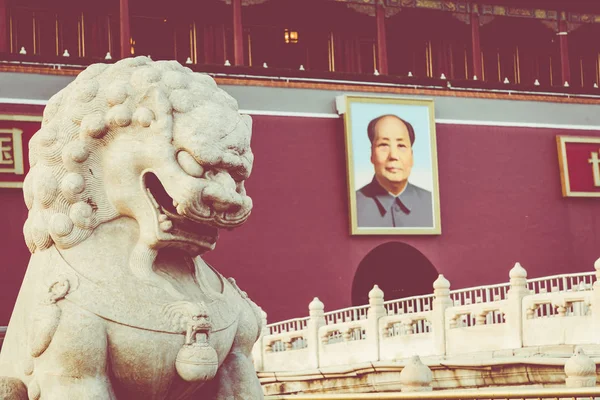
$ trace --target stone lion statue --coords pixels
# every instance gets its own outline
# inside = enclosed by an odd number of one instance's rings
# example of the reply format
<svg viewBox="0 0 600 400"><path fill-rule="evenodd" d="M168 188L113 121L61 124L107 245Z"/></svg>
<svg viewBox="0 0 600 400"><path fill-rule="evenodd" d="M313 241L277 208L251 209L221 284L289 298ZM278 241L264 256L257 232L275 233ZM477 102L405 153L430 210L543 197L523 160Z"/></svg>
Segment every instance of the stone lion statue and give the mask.
<svg viewBox="0 0 600 400"><path fill-rule="evenodd" d="M236 101L217 86L211 76L195 73L175 62L155 62L143 57L122 60L113 65L95 64L85 70L67 87L51 98L44 112L42 127L30 141L30 170L24 182L24 196L29 212L24 228L25 241L32 254L0 355L0 399L128 399L263 399L263 395L249 354L260 333L265 315L231 279L226 279L199 257L215 247L219 228L233 228L245 222L253 205L243 186L250 174L254 157L250 149L251 117L239 114Z"/></svg>

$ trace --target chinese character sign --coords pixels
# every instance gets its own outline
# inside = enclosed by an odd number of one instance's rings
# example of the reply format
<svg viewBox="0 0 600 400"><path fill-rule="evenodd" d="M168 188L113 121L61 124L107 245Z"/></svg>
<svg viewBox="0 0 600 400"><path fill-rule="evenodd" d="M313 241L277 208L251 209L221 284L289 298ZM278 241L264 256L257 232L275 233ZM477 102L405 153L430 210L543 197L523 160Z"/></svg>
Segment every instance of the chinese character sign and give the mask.
<svg viewBox="0 0 600 400"><path fill-rule="evenodd" d="M568 197L600 197L600 137L581 137L557 136L557 143L563 196Z"/></svg>
<svg viewBox="0 0 600 400"><path fill-rule="evenodd" d="M29 163L27 150L30 138L40 129L42 116L28 115L0 114L0 188L21 188L25 177L29 169Z"/></svg>
<svg viewBox="0 0 600 400"><path fill-rule="evenodd" d="M24 175L22 136L22 130L14 128L16 129L0 129L0 173L5 173L20 175Z"/></svg>

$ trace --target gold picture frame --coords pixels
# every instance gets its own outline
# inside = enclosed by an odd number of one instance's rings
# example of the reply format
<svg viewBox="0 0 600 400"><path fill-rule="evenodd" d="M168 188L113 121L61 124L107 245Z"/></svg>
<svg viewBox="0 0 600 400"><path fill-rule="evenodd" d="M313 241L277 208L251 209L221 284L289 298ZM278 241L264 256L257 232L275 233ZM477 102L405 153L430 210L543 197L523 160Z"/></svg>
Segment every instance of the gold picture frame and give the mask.
<svg viewBox="0 0 600 400"><path fill-rule="evenodd" d="M337 98L338 112L344 115L350 233L355 235L441 235L441 227L437 149L434 104L433 99L414 99L408 98L356 96L347 95ZM379 121L383 120L382 116L396 116L385 120L398 120L407 128L402 140L408 140L412 145L398 144L395 149L403 148L405 160L401 161L399 157L385 161L377 161L382 156L372 156L373 144L377 140L389 141L380 134ZM380 185L391 181L394 187L403 187L399 193L394 194ZM386 171L392 171L392 177L388 181ZM379 143L376 148L383 148L383 144ZM370 137L375 138L372 143ZM396 166L391 164L401 163Z"/></svg>

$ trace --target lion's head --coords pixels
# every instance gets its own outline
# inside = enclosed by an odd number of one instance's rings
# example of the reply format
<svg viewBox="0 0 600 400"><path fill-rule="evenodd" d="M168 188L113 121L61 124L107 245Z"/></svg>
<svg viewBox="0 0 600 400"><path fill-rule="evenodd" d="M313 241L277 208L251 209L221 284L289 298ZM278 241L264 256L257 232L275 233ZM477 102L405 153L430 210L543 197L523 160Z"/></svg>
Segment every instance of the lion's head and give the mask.
<svg viewBox="0 0 600 400"><path fill-rule="evenodd" d="M63 90L51 98L45 110L42 126L29 143L31 168L24 182L24 195L29 214L23 230L30 252L49 247L53 244L63 249L76 245L90 236L97 226L122 216L136 219L140 228L140 243L150 251L166 244L183 246L199 253L214 248L218 227L234 227L246 221L252 207L251 199L245 193L244 182L250 175L253 159L250 148L251 120L249 116L239 114L236 100L217 87L212 77L190 71L176 62L154 62L145 57L124 59L112 65L98 64L90 66Z"/></svg>

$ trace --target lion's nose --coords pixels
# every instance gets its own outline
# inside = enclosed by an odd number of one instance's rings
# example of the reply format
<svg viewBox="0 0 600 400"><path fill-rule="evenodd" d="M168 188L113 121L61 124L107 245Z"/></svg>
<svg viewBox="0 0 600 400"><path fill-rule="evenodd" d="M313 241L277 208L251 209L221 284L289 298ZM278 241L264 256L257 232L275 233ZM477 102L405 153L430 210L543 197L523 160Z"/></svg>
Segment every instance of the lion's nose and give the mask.
<svg viewBox="0 0 600 400"><path fill-rule="evenodd" d="M236 183L235 181L227 171L218 170L216 171L209 171L205 173L205 178L209 180L217 183L222 186L226 189L232 191L236 191Z"/></svg>
<svg viewBox="0 0 600 400"><path fill-rule="evenodd" d="M218 212L225 212L236 213L241 209L242 203L242 197L236 192L236 183L227 172L218 172L211 174L207 174L207 178L212 181L203 191L201 196L204 203L213 207Z"/></svg>
<svg viewBox="0 0 600 400"><path fill-rule="evenodd" d="M203 203L211 207L218 212L238 212L241 206L241 199L235 198L240 196L236 193L225 189L221 186L216 185L212 185L206 187L203 191L201 197Z"/></svg>
<svg viewBox="0 0 600 400"><path fill-rule="evenodd" d="M239 204L226 202L213 201L213 208L217 211L231 213L236 213L241 209L241 205Z"/></svg>

